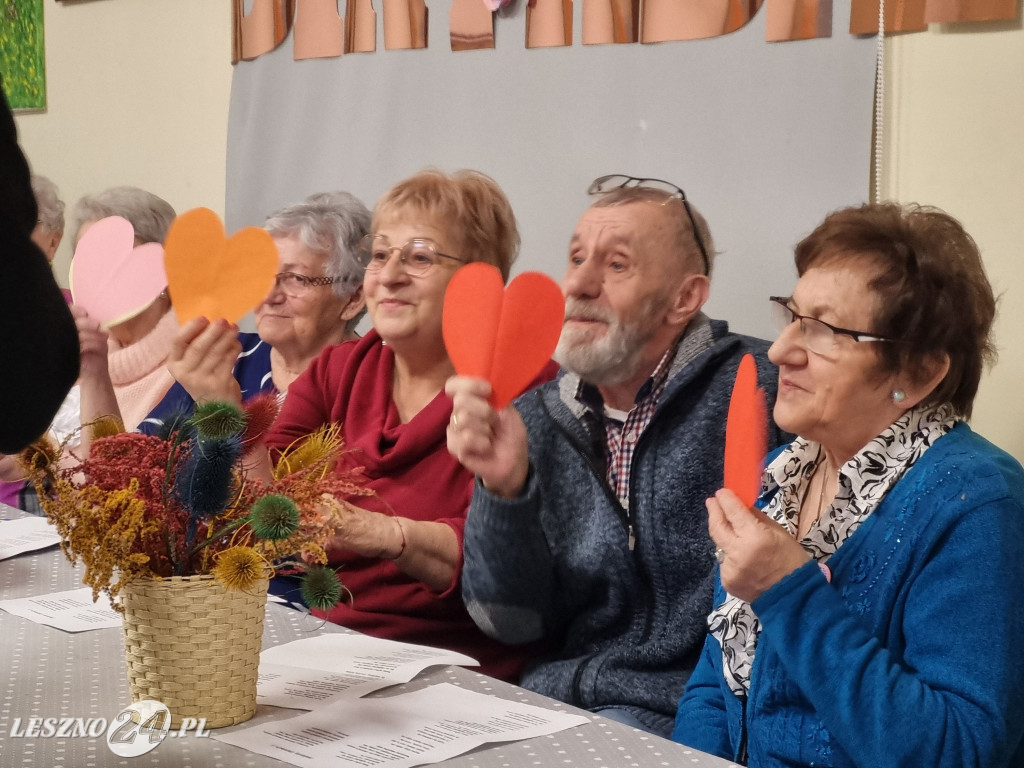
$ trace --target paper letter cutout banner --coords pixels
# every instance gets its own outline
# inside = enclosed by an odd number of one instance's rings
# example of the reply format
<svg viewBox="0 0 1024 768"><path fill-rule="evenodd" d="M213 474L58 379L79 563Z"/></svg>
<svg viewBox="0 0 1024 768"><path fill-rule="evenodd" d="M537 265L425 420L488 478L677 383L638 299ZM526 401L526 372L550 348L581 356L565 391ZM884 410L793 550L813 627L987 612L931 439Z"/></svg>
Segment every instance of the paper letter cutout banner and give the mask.
<svg viewBox="0 0 1024 768"><path fill-rule="evenodd" d="M274 284L278 263L278 251L271 237L263 228L247 227L228 238L217 214L207 208L196 208L179 215L172 223L166 238L164 262L171 300L181 325L200 315L211 320L223 319L236 322L262 302Z"/></svg>
<svg viewBox="0 0 1024 768"><path fill-rule="evenodd" d="M735 492L747 507L752 507L759 494L762 463L767 451L767 418L764 391L757 386L757 373L754 358L748 354L742 358L738 368L730 403L726 429L724 467L724 487Z"/></svg>
<svg viewBox="0 0 1024 768"><path fill-rule="evenodd" d="M504 407L523 391L549 361L558 342L564 317L564 300L559 286L545 274L534 272L521 273L505 289L499 270L492 265L476 262L460 267L447 286L443 310L443 336L448 353L458 374L487 379L493 387L490 403L496 410Z"/></svg>
<svg viewBox="0 0 1024 768"><path fill-rule="evenodd" d="M160 244L148 243L135 247L134 242L134 230L130 222L121 217L113 216L96 221L81 238L75 249L69 276L74 304L82 307L105 329L130 319L147 308L167 285L163 262L164 250Z"/></svg>

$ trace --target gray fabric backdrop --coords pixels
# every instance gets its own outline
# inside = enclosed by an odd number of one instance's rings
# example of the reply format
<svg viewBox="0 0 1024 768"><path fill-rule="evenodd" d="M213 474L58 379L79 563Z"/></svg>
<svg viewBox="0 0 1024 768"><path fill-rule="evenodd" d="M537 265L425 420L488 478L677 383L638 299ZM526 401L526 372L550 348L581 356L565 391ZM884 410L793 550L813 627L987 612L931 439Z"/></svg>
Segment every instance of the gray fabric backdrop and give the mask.
<svg viewBox="0 0 1024 768"><path fill-rule="evenodd" d="M495 177L510 197L519 221L524 245L515 271L534 269L561 277L575 220L588 203L584 190L595 176L616 172L667 179L681 186L709 220L719 254L708 312L729 320L736 331L768 336L767 295L788 292L793 286L792 246L832 208L863 202L868 195L875 43L848 35L849 0L834 2L833 38L772 44L764 42L764 12L734 34L707 40L644 45L608 45L526 50L524 46L525 0L496 21L496 49L453 53L448 49L448 2L433 1L427 50L385 51L379 28L377 53L294 62L290 37L275 51L235 67L228 134L226 223L229 230L260 222L275 208L323 189L348 189L371 205L391 184L430 164L444 169L477 168ZM575 28L578 42L582 0L575 0Z"/></svg>

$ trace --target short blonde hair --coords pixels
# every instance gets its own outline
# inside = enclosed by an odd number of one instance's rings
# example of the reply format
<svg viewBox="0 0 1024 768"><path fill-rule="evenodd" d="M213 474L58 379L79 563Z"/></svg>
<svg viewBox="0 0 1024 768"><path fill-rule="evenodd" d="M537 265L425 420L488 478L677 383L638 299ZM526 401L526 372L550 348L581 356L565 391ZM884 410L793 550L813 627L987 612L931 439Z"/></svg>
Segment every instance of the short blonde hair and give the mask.
<svg viewBox="0 0 1024 768"><path fill-rule="evenodd" d="M399 219L409 210L430 218L452 241L459 251L453 255L471 262L480 261L497 266L506 282L520 245L520 239L514 214L507 198L499 186L491 177L473 170L460 170L449 175L437 169L425 169L394 186L379 199L373 213L372 229L375 233L383 221Z"/></svg>

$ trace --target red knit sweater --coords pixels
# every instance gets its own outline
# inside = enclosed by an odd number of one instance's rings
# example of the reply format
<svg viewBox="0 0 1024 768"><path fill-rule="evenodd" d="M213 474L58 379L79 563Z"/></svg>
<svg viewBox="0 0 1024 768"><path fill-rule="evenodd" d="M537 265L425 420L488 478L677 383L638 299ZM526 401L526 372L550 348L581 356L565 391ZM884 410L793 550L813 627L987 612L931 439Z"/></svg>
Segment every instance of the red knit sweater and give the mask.
<svg viewBox="0 0 1024 768"><path fill-rule="evenodd" d="M327 423L341 423L350 464L363 467L376 496L352 499L359 506L412 519L446 523L454 530L460 546L460 572L464 523L472 491L473 478L446 450L446 429L451 413L451 401L442 391L408 423L402 423L392 397L393 354L373 330L362 339L327 348L289 388L283 409L266 440L270 449L280 449ZM346 551L329 552L331 565L340 568L339 576L355 597L351 605L341 603L326 616L330 621L373 636L453 649L479 659L482 672L508 681L517 679L527 648L506 646L485 636L474 624L463 607L459 575L444 593L437 593L401 571L390 561L358 557ZM551 379L557 369L553 364L544 371L543 380Z"/></svg>

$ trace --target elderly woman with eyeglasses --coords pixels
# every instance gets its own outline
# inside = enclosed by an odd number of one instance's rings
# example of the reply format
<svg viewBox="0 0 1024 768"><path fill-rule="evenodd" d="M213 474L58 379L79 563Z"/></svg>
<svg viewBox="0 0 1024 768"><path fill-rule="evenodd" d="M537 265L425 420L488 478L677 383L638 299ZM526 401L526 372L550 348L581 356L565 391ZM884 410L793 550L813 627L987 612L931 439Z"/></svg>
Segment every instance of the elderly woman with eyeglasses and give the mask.
<svg viewBox="0 0 1024 768"><path fill-rule="evenodd" d="M373 214L372 233L362 241L363 291L374 328L362 339L326 349L291 386L283 409L266 442L274 452L330 423L340 425L348 452L342 459L350 467L362 467L374 496L329 501L346 518L345 529L329 546L330 562L355 598L328 613L328 620L374 636L454 649L478 659L484 672L507 679L517 676L523 654L486 637L471 621L460 599L462 534L474 479L446 450L446 432L452 405L442 388L454 371L442 337L442 309L446 287L460 265L477 260L495 265L506 280L520 243L514 216L506 197L491 178L471 170L449 174L427 169L396 185L379 200ZM545 374L550 378L556 370L553 363Z"/></svg>
<svg viewBox="0 0 1024 768"><path fill-rule="evenodd" d="M140 426L140 432L156 433L167 418L191 413L196 401L218 400L241 403L262 392L275 392L284 398L291 384L325 347L358 337L354 329L365 311L361 284L364 271L358 257L358 246L370 227L370 212L355 196L341 191L317 194L272 214L263 225L277 246L280 268L273 288L255 313L257 333L238 333L237 327L222 320L194 319L182 327L174 341L167 365L176 383Z"/></svg>
<svg viewBox="0 0 1024 768"><path fill-rule="evenodd" d="M996 306L976 245L956 220L934 209L884 203L834 212L796 248L797 283L791 297L772 300L783 327L768 355L780 368L774 420L799 438L769 457L756 509L748 509L727 489L708 499L709 531L716 544L720 580L703 655L680 703L673 738L690 746L753 766L925 766L1024 766L1024 471L1019 463L966 426L984 364L994 354L989 336Z"/></svg>

